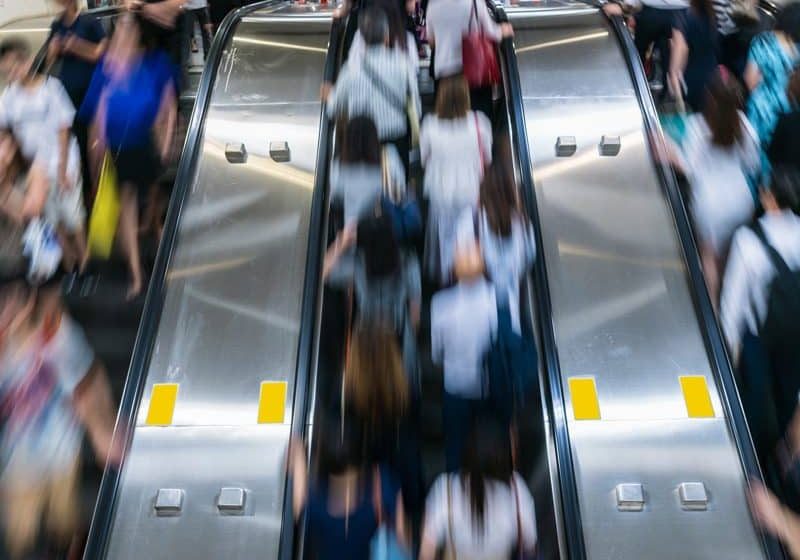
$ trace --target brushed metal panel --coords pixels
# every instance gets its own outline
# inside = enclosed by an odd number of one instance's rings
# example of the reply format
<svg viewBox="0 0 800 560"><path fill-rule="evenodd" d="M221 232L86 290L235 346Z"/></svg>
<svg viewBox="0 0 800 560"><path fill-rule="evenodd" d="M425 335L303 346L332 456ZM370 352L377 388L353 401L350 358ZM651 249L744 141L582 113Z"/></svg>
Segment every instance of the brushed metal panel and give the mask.
<svg viewBox="0 0 800 560"><path fill-rule="evenodd" d="M132 447L128 465L122 479L122 489L107 557L116 560L232 559L277 558L283 500L284 458L289 425L240 427L234 430L224 427L138 428ZM157 516L153 507L156 494L161 486L183 490L183 505L180 516ZM217 498L223 485L247 490L243 515L221 515L217 505Z"/></svg>
<svg viewBox="0 0 800 560"><path fill-rule="evenodd" d="M319 96L331 19L310 6L306 11L315 17L280 18L273 17L268 9L257 12L258 17L237 23L223 54L205 121L197 169L181 216L175 251L170 257L166 297L129 452L121 475L106 557L115 559L162 558L277 558L284 502L284 456L290 433L310 215L321 110ZM155 428L144 425L153 384L165 382L180 384L171 427ZM259 390L262 381L288 382L283 423L257 425ZM153 503L159 488L181 489L184 497L180 516L157 517ZM219 511L221 489L241 489L244 503L242 511ZM269 155L270 141L286 141L292 148L292 162L277 163ZM232 164L225 157L226 145L245 144L246 162ZM282 7L296 14L298 7L283 3Z"/></svg>
<svg viewBox="0 0 800 560"><path fill-rule="evenodd" d="M584 13L562 18L558 26L541 27L528 13L509 11L517 33L515 38L541 223L556 337L568 407L569 427L587 554L590 559L763 558L763 551L747 509L742 468L726 422L687 281L685 264L670 210L655 174L634 89L617 41L599 13L589 20ZM574 422L566 378L588 375L595 377L602 418L599 422ZM706 376L716 417L710 420L688 419L678 377L687 374ZM679 483L704 481L711 497L707 512L682 511L677 493ZM617 484L642 483L648 497L642 513L618 512L615 493ZM553 148L560 136L575 136L576 154L560 159ZM603 156L598 148L603 136L620 138L620 152L614 157Z"/></svg>

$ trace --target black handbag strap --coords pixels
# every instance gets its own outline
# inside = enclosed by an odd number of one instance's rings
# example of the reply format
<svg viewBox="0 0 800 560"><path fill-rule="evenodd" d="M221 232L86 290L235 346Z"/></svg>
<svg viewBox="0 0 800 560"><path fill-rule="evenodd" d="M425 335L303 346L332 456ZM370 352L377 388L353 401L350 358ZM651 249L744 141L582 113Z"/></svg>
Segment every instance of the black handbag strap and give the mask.
<svg viewBox="0 0 800 560"><path fill-rule="evenodd" d="M774 246L770 243L760 222L756 222L751 228L759 240L766 251L773 265L780 275L791 275L792 271L786 262Z"/></svg>

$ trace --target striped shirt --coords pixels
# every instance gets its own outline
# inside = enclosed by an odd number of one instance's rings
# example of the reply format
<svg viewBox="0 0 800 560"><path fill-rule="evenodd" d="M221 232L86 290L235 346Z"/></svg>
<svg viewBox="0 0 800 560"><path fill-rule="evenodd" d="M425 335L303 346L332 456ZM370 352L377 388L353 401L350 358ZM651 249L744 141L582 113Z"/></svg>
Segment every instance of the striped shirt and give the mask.
<svg viewBox="0 0 800 560"><path fill-rule="evenodd" d="M737 27L731 17L731 0L712 0L715 14L717 28L720 34L725 35L729 35L737 31Z"/></svg>
<svg viewBox="0 0 800 560"><path fill-rule="evenodd" d="M365 116L372 118L377 128L379 139L383 142L399 138L408 133L406 101L410 95L419 114L421 109L417 80L411 78L409 71L409 62L406 53L382 46L368 46L361 60L348 60L345 64L327 102L327 109L330 116L344 115L348 117ZM365 68L371 68L372 78Z"/></svg>

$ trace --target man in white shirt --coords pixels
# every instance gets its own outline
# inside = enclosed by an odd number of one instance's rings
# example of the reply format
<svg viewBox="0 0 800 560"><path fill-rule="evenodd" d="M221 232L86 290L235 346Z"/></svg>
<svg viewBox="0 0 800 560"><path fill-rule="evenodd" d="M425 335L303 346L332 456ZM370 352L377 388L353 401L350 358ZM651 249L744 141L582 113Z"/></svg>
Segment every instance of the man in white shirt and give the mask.
<svg viewBox="0 0 800 560"><path fill-rule="evenodd" d="M446 443L446 464L449 472L458 468L476 409L483 397L484 358L490 348L492 337L497 329L497 309L495 289L484 277L484 265L481 251L475 239L468 241L459 241L455 257L455 274L458 281L456 285L438 293L433 297L431 305L431 349L433 362L443 367L444 381L444 427Z"/></svg>
<svg viewBox="0 0 800 560"><path fill-rule="evenodd" d="M758 402L759 398L774 400L777 414L777 437L781 436L797 404L800 385L800 371L787 373L780 364L786 361L785 350L788 346L775 340L765 340L764 329L768 318L773 285L778 276L776 255L769 254L772 248L791 271L800 271L800 176L796 170L775 169L771 188L762 192L761 199L766 214L758 221L764 240L750 227L742 227L734 236L723 284L720 307L720 317L727 341L734 357L745 370L758 369L744 372L747 379L745 390L753 390L754 383L762 388L774 381L776 391L771 394L764 392L757 398L748 394L743 394L743 400L753 399L751 410L765 407L768 403ZM747 337L759 337L758 347L763 348L762 361L769 362L754 369L753 345L742 346ZM774 348L780 348L779 355L775 355ZM795 333L800 327L792 324ZM787 331L786 336L794 336ZM795 319L800 322L800 315Z"/></svg>
<svg viewBox="0 0 800 560"><path fill-rule="evenodd" d="M46 173L51 183L45 208L45 217L61 234L66 268L71 268L84 260L86 250L85 229L85 210L83 205L80 158L77 142L71 132L75 109L64 87L57 78L38 75L31 72L33 60L26 44L12 39L0 44L0 71L8 80L8 85L0 96L0 128L9 129L14 137L24 158Z"/></svg>

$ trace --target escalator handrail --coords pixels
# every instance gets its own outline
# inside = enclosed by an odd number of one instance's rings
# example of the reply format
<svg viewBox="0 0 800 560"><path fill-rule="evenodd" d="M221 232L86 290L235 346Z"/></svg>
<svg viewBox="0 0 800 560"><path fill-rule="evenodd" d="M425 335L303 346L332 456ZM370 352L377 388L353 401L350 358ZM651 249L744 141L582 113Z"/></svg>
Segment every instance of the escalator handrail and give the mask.
<svg viewBox="0 0 800 560"><path fill-rule="evenodd" d="M328 203L329 169L333 144L334 122L328 117L324 101L321 108L319 137L317 151L316 172L312 197L300 326L291 427L292 436L305 439L306 420L309 410L309 391L314 361L313 350L317 334L317 318L321 301L322 263L327 241L325 213ZM295 556L295 523L290 480L288 471L285 478L284 503L278 556L279 560L292 560ZM346 25L340 18L333 18L323 76L324 80L334 82L339 66L338 54Z"/></svg>
<svg viewBox="0 0 800 560"><path fill-rule="evenodd" d="M509 38L501 43L500 53L506 63L509 95L507 102L511 116L511 127L521 174L521 188L525 207L534 230L537 257L534 265L533 280L536 297L535 305L543 366L547 374L544 378L546 402L553 427L561 502L567 545L567 557L573 560L585 560L586 554L579 504L578 492L570 443L560 365L552 316L552 305L548 285L543 238L536 197L530 146L528 141L521 86L513 40ZM487 0L487 4L498 22L509 22L503 6Z"/></svg>
<svg viewBox="0 0 800 560"><path fill-rule="evenodd" d="M117 418L113 447L125 449L119 464L114 468L107 468L103 475L85 551L84 558L95 560L104 556L112 528L113 515L124 464L135 430L135 424L160 321L167 290L167 273L177 242L180 219L188 197L201 151L203 136L203 126L210 102L217 73L228 38L240 20L252 12L277 4L280 0L265 0L239 9L229 13L223 21L213 41L199 85L197 99L191 116L160 243L147 293Z"/></svg>
<svg viewBox="0 0 800 560"><path fill-rule="evenodd" d="M753 443L743 409L723 335L705 282L698 250L692 231L691 223L673 171L666 165L655 162L657 174L672 211L687 268L690 291L706 346L712 371L717 381L718 390L738 452L742 465L748 478L752 480L763 480ZM629 70L653 153L665 153L666 146L656 107L649 89L649 84L630 33L620 17L610 17L611 25L619 41ZM775 539L761 535L767 558L774 560L786 557Z"/></svg>

